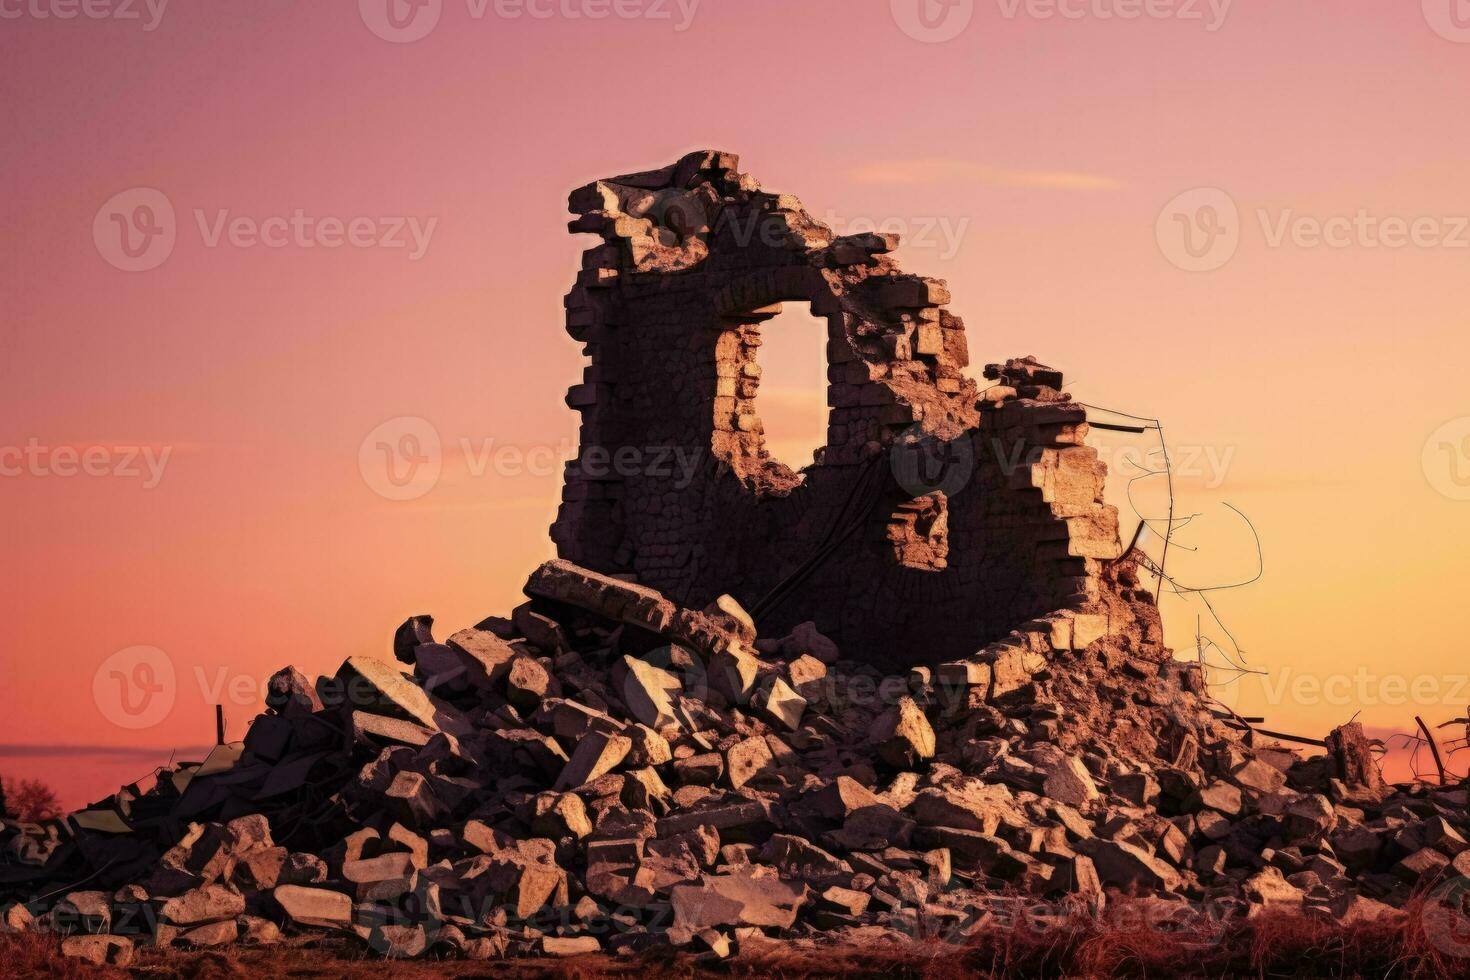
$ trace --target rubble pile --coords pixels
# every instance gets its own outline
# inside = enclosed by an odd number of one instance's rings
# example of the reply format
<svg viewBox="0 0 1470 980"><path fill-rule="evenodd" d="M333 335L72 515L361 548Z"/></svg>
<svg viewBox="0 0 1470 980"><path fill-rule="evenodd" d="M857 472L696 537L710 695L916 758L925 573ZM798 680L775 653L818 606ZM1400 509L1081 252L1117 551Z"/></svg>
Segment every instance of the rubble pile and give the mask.
<svg viewBox="0 0 1470 980"><path fill-rule="evenodd" d="M1095 914L1120 895L1151 897L1165 911L1295 909L1346 921L1388 913L1437 876L1470 871L1465 791L1384 787L1358 726L1339 728L1326 755L1306 760L1278 747L1257 747L1205 707L1198 670L1111 632L1078 639L1086 621L1036 623L971 659L884 677L806 625L779 639L761 638L746 611L726 596L702 610L683 608L653 590L556 560L535 571L515 612L437 640L429 616L408 620L393 639L394 660L353 657L314 683L290 666L270 678L268 706L240 743L218 747L204 762L163 771L147 793L132 787L61 822L4 825L0 929L55 931L68 953L100 963L127 963L137 945L210 947L322 934L347 937L387 956L498 957L632 952L669 944L703 957L725 957L764 937L851 943L891 936L963 941L1019 897L1063 915Z"/></svg>
<svg viewBox="0 0 1470 980"><path fill-rule="evenodd" d="M531 575L521 607L440 639L427 615L403 623L388 658L349 657L331 677L281 669L246 737L61 820L0 830L0 931L51 930L68 953L100 963L127 963L139 945L205 947L335 938L393 957L505 958L676 949L717 960L768 940L862 945L891 938L962 943L1026 902L1028 919L1065 921L1144 901L1169 923L1292 910L1348 923L1389 914L1428 886L1470 873L1465 789L1384 785L1361 727L1345 725L1314 758L1262 742L1243 720L1212 709L1199 666L1174 660L1145 578L1163 575L1120 536L1086 409L1065 392L1062 373L1027 356L986 367L987 389L965 374L969 346L944 282L902 273L891 235L836 235L789 196L763 191L730 154L702 150L662 169L600 180L571 194L571 231L599 235L566 302L568 330L591 360L567 404L582 415L581 448L568 467L554 538L560 556ZM800 473L770 456L758 412L760 330L793 300L828 322L828 442Z"/></svg>

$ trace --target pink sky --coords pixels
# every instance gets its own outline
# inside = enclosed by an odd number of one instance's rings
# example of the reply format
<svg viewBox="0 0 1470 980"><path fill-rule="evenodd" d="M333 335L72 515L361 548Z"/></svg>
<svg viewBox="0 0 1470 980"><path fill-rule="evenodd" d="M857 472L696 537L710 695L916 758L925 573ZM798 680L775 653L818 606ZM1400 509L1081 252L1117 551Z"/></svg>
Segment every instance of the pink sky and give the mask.
<svg viewBox="0 0 1470 980"><path fill-rule="evenodd" d="M1266 547L1266 575L1216 601L1252 664L1287 681L1239 690L1239 709L1314 735L1353 714L1386 729L1452 718L1467 660L1457 617L1469 562L1470 503L1456 498L1469 471L1466 294L1469 137L1470 38L1443 3L1277 0L1153 5L1164 16L1124 19L1130 0L1076 0L1065 8L992 0L952 8L969 25L942 44L909 36L915 0L563 0L509 6L443 1L435 28L412 44L380 39L352 1L134 4L142 19L62 17L67 0L0 0L3 258L0 495L8 560L0 590L8 632L0 745L110 747L113 755L0 751L0 773L48 778L76 805L213 736L212 692L251 689L286 662L322 674L351 654L384 654L399 620L426 611L451 630L513 607L527 572L552 553L546 532L559 492L554 468L479 470L484 449L559 450L576 432L561 397L583 362L561 325L561 301L588 242L566 234L565 193L597 177L665 164L695 147L730 149L766 187L800 196L812 213L849 229L865 220L906 230L905 268L950 281L976 364L1030 352L1064 369L1081 399L1165 420L1171 444L1203 461L1181 480L1182 507L1201 514L1177 569L1214 582L1253 570L1253 549L1224 503L1250 514ZM412 502L383 499L358 469L365 436L404 415L428 420L446 448L438 485ZM1236 254L1213 272L1184 272L1155 232L1166 204L1195 188L1219 188L1238 209ZM103 204L136 187L160 193L176 212L174 251L151 271L120 271L93 234ZM139 645L158 649L175 672L170 709L146 728L122 728L107 716L108 658ZM1371 248L1358 220L1344 248L1310 243L1310 223L1359 216L1427 222L1440 244ZM822 393L805 388L811 365L778 368L794 440ZM402 225L405 247L313 247L359 218L369 239ZM1374 702L1345 705L1308 689L1345 675ZM1192 648L1196 607L1170 602L1171 642ZM1384 675L1436 682L1405 702L1383 692ZM226 231L239 218L285 236L277 249ZM243 695L228 708L235 736L258 707ZM97 446L94 475L64 473Z"/></svg>

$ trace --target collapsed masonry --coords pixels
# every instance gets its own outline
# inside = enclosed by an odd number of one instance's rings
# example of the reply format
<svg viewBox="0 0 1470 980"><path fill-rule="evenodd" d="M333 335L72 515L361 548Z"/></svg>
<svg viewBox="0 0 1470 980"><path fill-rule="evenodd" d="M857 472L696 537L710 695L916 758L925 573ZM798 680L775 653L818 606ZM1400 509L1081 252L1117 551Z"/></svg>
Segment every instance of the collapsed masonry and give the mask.
<svg viewBox="0 0 1470 980"><path fill-rule="evenodd" d="M631 952L671 946L718 958L772 943L963 942L1023 898L1031 917L1097 916L1123 899L1148 902L1160 928L1275 908L1346 921L1397 914L1424 887L1470 875L1466 790L1460 787L1384 786L1359 726L1338 729L1323 756L1306 760L1222 723L1208 707L1197 668L1172 659L1132 557L1117 558L1115 520L1097 501L1101 470L1057 373L1028 359L997 366L983 397L954 373L964 356L957 321L904 292L939 288L894 274L878 239L830 239L786 199L758 194L724 156L700 154L662 173L606 182L573 196L581 225L617 228L614 250L593 258L572 305L593 346L583 447L708 436L715 461L688 495L638 476L606 483L573 466L557 538L562 550L602 570L557 559L532 574L521 607L437 641L429 616L407 620L392 641L393 661L355 656L314 682L290 666L270 678L268 704L243 739L55 822L0 825L0 931L53 930L68 954L114 964L171 947L315 941L325 934L388 956L496 957ZM798 282L828 284L843 357L834 359L834 434L824 460L802 479L761 453L747 368L724 390L761 314ZM975 485L914 493L892 449L909 429L975 449ZM717 191L815 246L732 251L699 224ZM708 337L679 312L706 295L674 271L765 261L720 281L743 284L724 305L745 319ZM1046 447L1011 477L984 457L980 433ZM814 539L838 496L863 500L851 523L861 535ZM725 573L745 596L772 587L785 605L764 604L781 629L717 588ZM659 382L712 413L705 419L650 402ZM650 365L688 354L687 391ZM785 571L810 551L828 561L806 577ZM652 201L671 187L679 210ZM686 189L706 207L688 217Z"/></svg>
<svg viewBox="0 0 1470 980"><path fill-rule="evenodd" d="M591 358L583 383L571 388L567 402L582 414L581 453L568 468L561 514L552 532L561 556L600 572L624 574L696 607L729 592L778 633L810 620L850 656L897 668L961 657L1010 634L1021 624L1064 610L1097 619L1133 615L1106 580L1106 563L1120 556L1116 510L1102 503L1104 468L1086 440L1087 413L1062 392L1062 374L1027 359L989 367L985 392L962 373L969 361L964 323L945 307L951 297L942 282L903 273L888 253L898 244L892 235L836 236L790 196L762 191L729 154L700 151L660 170L601 180L571 194L572 231L600 234L566 302L568 330ZM788 302L806 302L827 324L829 429L814 465L798 473L766 451L759 411L761 329ZM657 467L624 469L611 464L620 457L650 459L671 450L702 463L695 479Z"/></svg>
<svg viewBox="0 0 1470 980"><path fill-rule="evenodd" d="M1167 930L1219 926L1221 918L1277 908L1347 922L1392 915L1425 885L1470 872L1465 789L1383 786L1358 726L1338 730L1328 755L1307 761L1221 726L1200 698L1193 670L1130 655L1104 638L1045 656L1008 649L892 676L848 659L809 623L776 640L759 638L751 618L728 596L702 610L683 608L656 591L556 560L530 577L524 606L436 642L430 617L413 617L394 636L395 662L355 656L315 684L291 667L270 678L268 706L241 742L162 773L147 791L133 786L64 820L0 830L0 931L51 930L69 955L119 965L175 947L339 941L344 954L486 958L637 952L673 946L707 959L760 949L766 944L962 943L1024 903L1029 921L1067 922L1149 902L1148 920Z"/></svg>

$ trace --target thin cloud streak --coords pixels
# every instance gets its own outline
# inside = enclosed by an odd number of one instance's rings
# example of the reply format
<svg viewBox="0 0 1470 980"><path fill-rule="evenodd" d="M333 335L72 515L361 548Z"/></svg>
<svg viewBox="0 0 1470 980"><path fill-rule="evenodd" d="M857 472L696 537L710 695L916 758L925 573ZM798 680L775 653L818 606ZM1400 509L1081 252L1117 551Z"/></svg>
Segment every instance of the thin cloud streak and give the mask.
<svg viewBox="0 0 1470 980"><path fill-rule="evenodd" d="M1108 176L1064 171L1021 170L995 167L957 159L932 158L907 161L893 161L863 166L850 171L851 180L860 184L918 185L951 181L971 181L998 187L1078 191L1119 190L1123 183Z"/></svg>

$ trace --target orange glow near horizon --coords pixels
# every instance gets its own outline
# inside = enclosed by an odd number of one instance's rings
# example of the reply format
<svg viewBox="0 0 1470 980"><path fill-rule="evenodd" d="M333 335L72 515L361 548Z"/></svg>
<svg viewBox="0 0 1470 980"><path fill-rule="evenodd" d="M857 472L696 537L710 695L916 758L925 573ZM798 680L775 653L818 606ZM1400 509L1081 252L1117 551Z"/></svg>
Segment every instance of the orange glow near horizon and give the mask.
<svg viewBox="0 0 1470 980"><path fill-rule="evenodd" d="M6 546L0 774L47 779L75 807L214 737L213 702L225 702L232 737L260 710L260 685L282 665L328 674L349 654L389 655L393 630L406 616L430 612L449 631L513 608L528 571L554 553L547 534L578 419L562 402L584 363L562 326L562 301L590 239L566 234L566 192L599 177L663 165L698 147L729 149L766 188L792 194L839 231L898 230L905 270L947 279L969 331L972 366L1028 353L1062 369L1080 401L1162 420L1175 463L1178 533L1169 568L1186 585L1224 585L1262 573L1251 585L1207 594L1232 640L1195 598L1165 598L1170 645L1193 656L1197 627L1253 670L1226 698L1274 728L1317 736L1354 715L1380 733L1465 715L1470 673L1455 612L1470 565L1470 398L1465 391L1470 132L1462 123L1470 43L1426 4L1203 2L1204 19L1104 17L1109 0L1072 6L1082 17L1038 16L1036 4L981 1L952 40L927 39L886 0L649 0L620 8L637 16L497 16L497 6L448 0L423 38L396 44L353 3L140 4L143 20L41 17L46 0L28 0L0 22L4 170L0 491ZM807 418L822 396L764 361L766 421ZM1097 433L1130 534L1125 488L1154 438ZM363 476L380 442L442 451L394 485ZM156 719L116 710L117 694L167 683L171 701ZM1154 479L1134 483L1137 508L1153 518L1165 500ZM166 659L114 658L142 646Z"/></svg>

